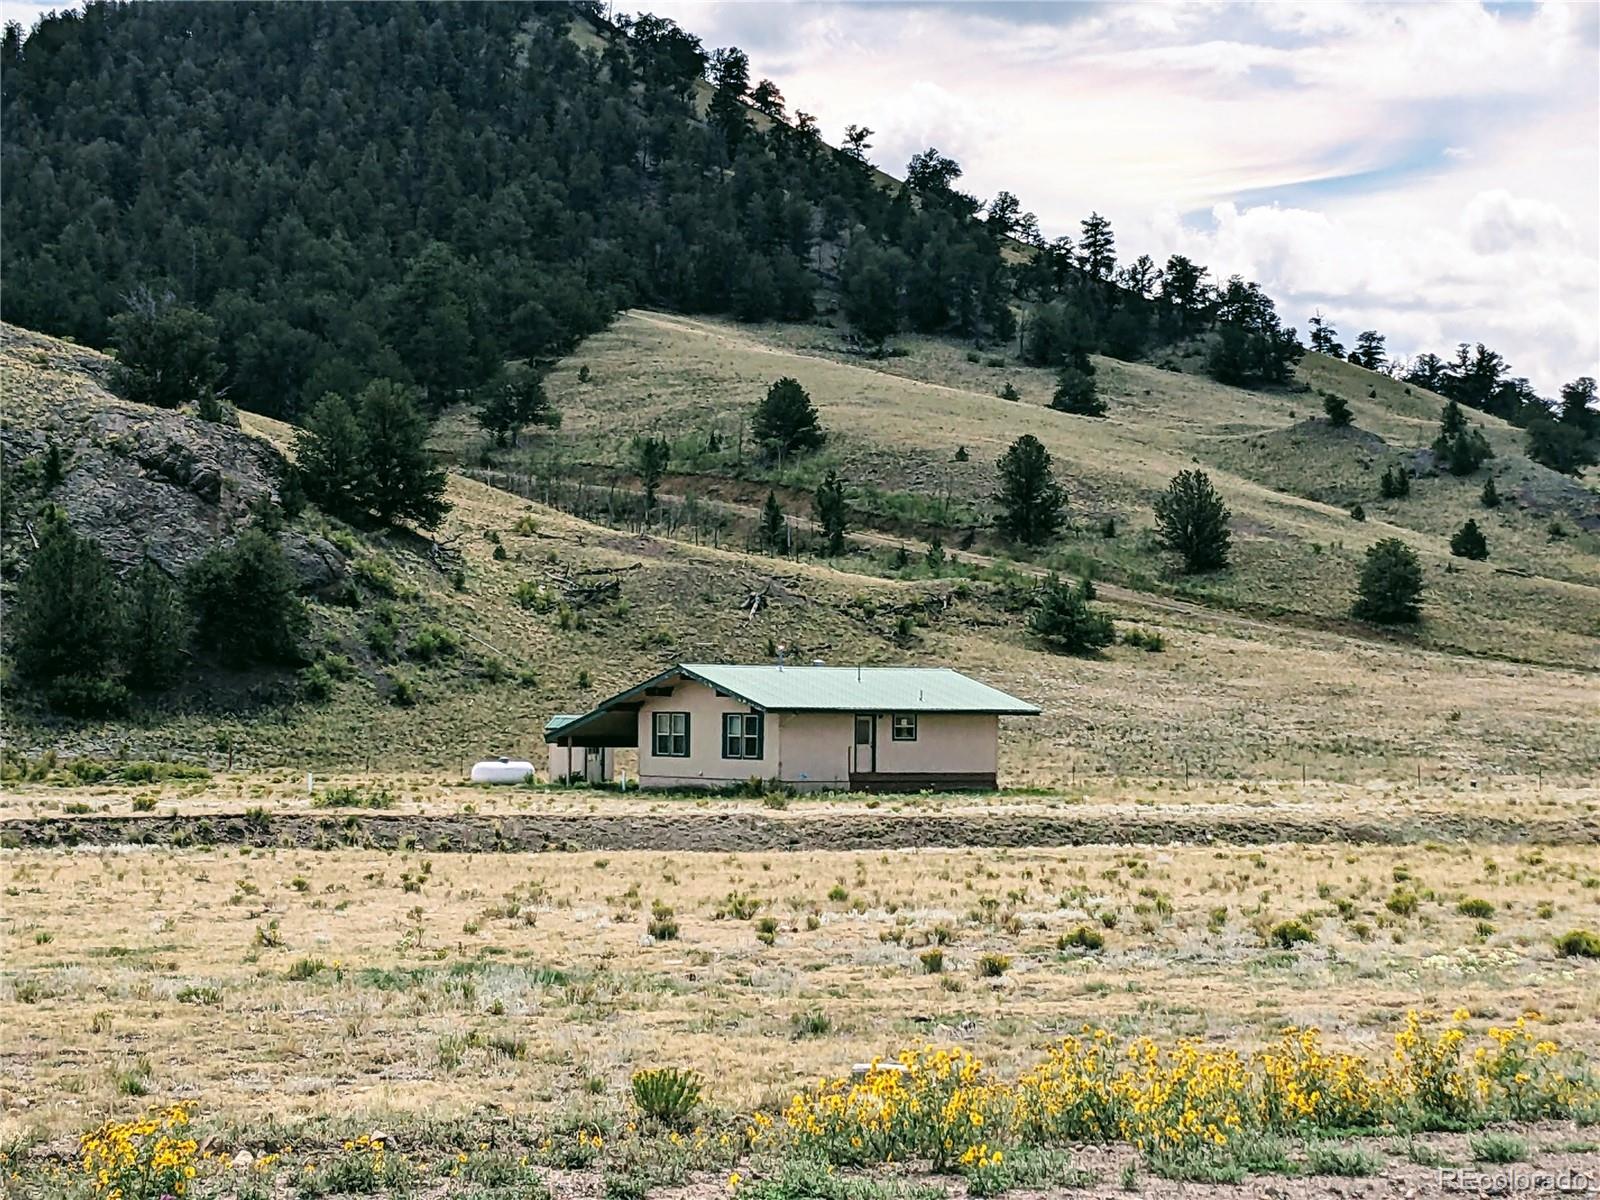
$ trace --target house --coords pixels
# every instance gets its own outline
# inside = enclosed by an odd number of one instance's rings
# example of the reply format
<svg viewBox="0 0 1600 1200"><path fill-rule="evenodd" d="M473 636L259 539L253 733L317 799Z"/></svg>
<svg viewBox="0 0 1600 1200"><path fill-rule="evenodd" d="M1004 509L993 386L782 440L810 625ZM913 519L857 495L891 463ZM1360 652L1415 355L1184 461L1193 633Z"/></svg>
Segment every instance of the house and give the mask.
<svg viewBox="0 0 1600 1200"><path fill-rule="evenodd" d="M757 777L804 790L837 789L880 791L996 787L999 717L1038 715L1040 708L947 668L679 664L606 700L588 714L555 716L546 726L553 776L609 779L617 748L637 748L639 782L642 787L719 787Z"/></svg>

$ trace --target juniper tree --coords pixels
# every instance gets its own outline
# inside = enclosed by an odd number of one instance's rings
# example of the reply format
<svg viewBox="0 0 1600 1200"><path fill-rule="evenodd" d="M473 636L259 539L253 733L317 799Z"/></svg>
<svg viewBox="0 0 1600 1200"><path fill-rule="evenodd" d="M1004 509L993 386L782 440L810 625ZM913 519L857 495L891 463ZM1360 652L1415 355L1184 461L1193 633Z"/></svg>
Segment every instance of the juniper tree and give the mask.
<svg viewBox="0 0 1600 1200"><path fill-rule="evenodd" d="M1398 464L1392 464L1385 469L1380 479L1380 495L1386 499L1395 499L1407 497L1410 492L1410 477L1408 472Z"/></svg>
<svg viewBox="0 0 1600 1200"><path fill-rule="evenodd" d="M157 295L141 287L127 298L127 309L110 321L117 365L112 374L114 386L129 399L141 403L170 408L197 403L212 394L222 374L215 323L209 316L191 307L178 303L170 293Z"/></svg>
<svg viewBox="0 0 1600 1200"><path fill-rule="evenodd" d="M1493 451L1481 430L1469 424L1460 405L1453 399L1448 401L1441 411L1440 432L1431 446L1435 457L1452 475L1463 476L1472 474L1485 461L1493 457Z"/></svg>
<svg viewBox="0 0 1600 1200"><path fill-rule="evenodd" d="M181 589L147 556L126 581L124 661L129 684L136 690L162 690L177 680L184 664L193 623Z"/></svg>
<svg viewBox="0 0 1600 1200"><path fill-rule="evenodd" d="M1491 477L1486 479L1480 494L1480 503L1487 508L1498 508L1501 502L1501 498L1496 486L1494 479Z"/></svg>
<svg viewBox="0 0 1600 1200"><path fill-rule="evenodd" d="M784 511L773 490L769 490L761 515L758 530L761 546L770 553L783 554L788 548L788 531Z"/></svg>
<svg viewBox="0 0 1600 1200"><path fill-rule="evenodd" d="M751 426L755 439L780 458L799 452L817 449L822 445L825 435L819 424L817 414L808 394L799 382L791 377L783 377L774 382L757 406Z"/></svg>
<svg viewBox="0 0 1600 1200"><path fill-rule="evenodd" d="M38 546L21 578L7 616L12 636L12 653L20 676L47 688L64 680L79 678L89 681L118 674L117 654L124 641L124 610L118 582L99 546L76 533L59 512L50 512L40 526Z"/></svg>
<svg viewBox="0 0 1600 1200"><path fill-rule="evenodd" d="M1064 494L1053 474L1051 456L1040 441L1031 434L1025 434L1016 440L998 461L1000 488L996 496L1000 509L997 524L1002 536L1027 546L1038 546L1051 539L1063 524Z"/></svg>
<svg viewBox="0 0 1600 1200"><path fill-rule="evenodd" d="M191 568L184 581L196 622L196 635L201 644L217 652L228 665L242 667L260 663L294 662L300 658L300 640L308 624L305 609L298 595L295 578L277 541L258 528L246 529L231 547L216 547Z"/></svg>
<svg viewBox="0 0 1600 1200"><path fill-rule="evenodd" d="M1485 537L1475 520L1470 518L1451 536L1450 545L1452 555L1478 561L1488 558L1488 545Z"/></svg>
<svg viewBox="0 0 1600 1200"><path fill-rule="evenodd" d="M1357 596L1351 612L1359 619L1382 624L1414 623L1419 620L1423 585L1421 564L1415 552L1397 538L1386 538L1368 548L1357 584Z"/></svg>
<svg viewBox="0 0 1600 1200"><path fill-rule="evenodd" d="M521 431L529 425L559 426L560 414L554 407L543 386L544 369L533 365L517 364L503 368L479 391L476 413L479 424L494 437L497 445L517 445Z"/></svg>
<svg viewBox="0 0 1600 1200"><path fill-rule="evenodd" d="M1353 416L1348 403L1343 396L1336 394L1329 394L1324 397L1323 406L1330 426L1340 428L1352 425Z"/></svg>
<svg viewBox="0 0 1600 1200"><path fill-rule="evenodd" d="M1183 470L1170 481L1167 491L1153 505L1161 545L1182 555L1186 573L1196 573L1216 569L1227 565L1231 542L1228 524L1231 514L1204 472L1197 470Z"/></svg>
<svg viewBox="0 0 1600 1200"><path fill-rule="evenodd" d="M814 507L817 521L826 537L825 551L828 556L837 556L843 552L845 535L847 528L847 515L843 484L831 469L816 491L814 498Z"/></svg>
<svg viewBox="0 0 1600 1200"><path fill-rule="evenodd" d="M1029 617L1029 629L1051 648L1063 653L1078 654L1101 648L1111 643L1115 634L1109 617L1090 608L1088 602L1094 598L1093 586L1087 578L1076 586L1052 573L1040 585L1037 595L1038 604Z"/></svg>
<svg viewBox="0 0 1600 1200"><path fill-rule="evenodd" d="M670 445L666 439L652 435L634 438L632 448L633 464L644 488L644 501L645 519L647 523L656 505L658 487L670 461Z"/></svg>

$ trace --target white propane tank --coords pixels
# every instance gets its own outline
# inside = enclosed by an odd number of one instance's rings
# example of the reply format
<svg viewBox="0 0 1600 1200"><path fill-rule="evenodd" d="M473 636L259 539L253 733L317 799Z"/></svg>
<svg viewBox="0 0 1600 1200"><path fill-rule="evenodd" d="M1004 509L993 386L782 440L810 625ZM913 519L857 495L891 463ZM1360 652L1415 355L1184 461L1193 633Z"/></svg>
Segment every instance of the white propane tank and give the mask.
<svg viewBox="0 0 1600 1200"><path fill-rule="evenodd" d="M500 757L496 759L477 762L471 769L471 779L473 783L521 784L529 781L532 777L534 769L531 762Z"/></svg>

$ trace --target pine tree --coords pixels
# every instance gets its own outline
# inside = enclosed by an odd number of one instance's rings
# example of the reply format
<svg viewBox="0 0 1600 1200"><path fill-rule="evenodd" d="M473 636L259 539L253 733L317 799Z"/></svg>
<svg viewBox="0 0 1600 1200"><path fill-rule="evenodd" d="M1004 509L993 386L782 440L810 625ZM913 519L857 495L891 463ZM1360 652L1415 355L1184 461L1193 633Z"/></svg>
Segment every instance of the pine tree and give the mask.
<svg viewBox="0 0 1600 1200"><path fill-rule="evenodd" d="M61 695L102 680L114 681L120 674L116 656L124 641L124 610L118 582L98 545L76 533L60 513L47 514L39 533L39 544L17 586L15 599L7 614L14 658L19 674L46 689L47 697L57 685L67 684Z"/></svg>
<svg viewBox="0 0 1600 1200"><path fill-rule="evenodd" d="M1167 491L1153 504L1161 545L1183 555L1185 572L1194 573L1216 569L1227 565L1231 541L1228 525L1231 514L1204 472L1197 470L1183 470L1170 481Z"/></svg>
<svg viewBox="0 0 1600 1200"><path fill-rule="evenodd" d="M177 303L171 294L158 296L143 288L128 297L128 309L111 320L116 359L113 381L119 392L135 402L170 408L197 403L211 395L222 374L215 324L210 317L191 307Z"/></svg>
<svg viewBox="0 0 1600 1200"><path fill-rule="evenodd" d="M1453 399L1448 401L1441 411L1440 431L1432 445L1433 456L1452 474L1458 476L1470 475L1485 461L1493 457L1493 451L1481 430L1469 424L1460 405Z"/></svg>
<svg viewBox="0 0 1600 1200"><path fill-rule="evenodd" d="M761 545L768 553L779 554L785 553L788 548L788 528L784 513L774 491L770 490L763 507L758 531Z"/></svg>
<svg viewBox="0 0 1600 1200"><path fill-rule="evenodd" d="M1094 417L1105 417L1107 409L1105 402L1098 396L1093 366L1086 372L1070 364L1061 368L1051 406L1055 410L1075 415Z"/></svg>
<svg viewBox="0 0 1600 1200"><path fill-rule="evenodd" d="M1488 557L1488 545L1484 535L1474 519L1469 519L1451 536L1450 545L1452 555L1476 561L1480 561Z"/></svg>
<svg viewBox="0 0 1600 1200"><path fill-rule="evenodd" d="M845 535L847 528L847 515L843 485L834 471L830 470L815 492L814 505L817 521L827 539L825 553L830 556L837 556L843 552Z"/></svg>
<svg viewBox="0 0 1600 1200"><path fill-rule="evenodd" d="M446 472L434 464L432 455L425 445L429 432L428 423L409 389L392 381L380 380L369 384L357 398L357 417L361 430L362 507L386 524L409 520L425 529L435 529L451 506L443 498L447 482Z"/></svg>
<svg viewBox="0 0 1600 1200"><path fill-rule="evenodd" d="M1337 339L1337 332L1318 310L1308 321L1310 345L1310 350L1334 357L1343 357L1344 349Z"/></svg>
<svg viewBox="0 0 1600 1200"><path fill-rule="evenodd" d="M243 667L259 663L295 662L300 658L300 640L307 626L307 614L296 590L297 581L276 540L258 528L248 528L231 547L216 547L191 568L184 582L195 617L197 639L231 666Z"/></svg>
<svg viewBox="0 0 1600 1200"><path fill-rule="evenodd" d="M1032 434L1025 434L1016 440L998 462L1000 489L996 496L1000 509L997 524L1002 536L1027 546L1038 546L1051 539L1063 524L1064 494L1053 475L1051 455Z"/></svg>
<svg viewBox="0 0 1600 1200"><path fill-rule="evenodd" d="M1419 619L1423 585L1421 564L1415 552L1396 537L1379 541L1367 550L1357 587L1357 597L1352 609L1353 615L1359 619L1382 624L1416 623Z"/></svg>
<svg viewBox="0 0 1600 1200"><path fill-rule="evenodd" d="M1380 479L1380 495L1386 499L1395 499L1407 497L1410 492L1410 476L1404 468L1397 464L1391 464L1384 472Z"/></svg>
<svg viewBox="0 0 1600 1200"><path fill-rule="evenodd" d="M1480 494L1480 503L1487 508L1498 508L1501 503L1501 498L1498 492L1494 479L1491 477L1486 479Z"/></svg>
<svg viewBox="0 0 1600 1200"><path fill-rule="evenodd" d="M644 488L645 519L647 523L656 506L658 486L670 462L671 448L665 437L648 436L635 438L632 447L634 466Z"/></svg>
<svg viewBox="0 0 1600 1200"><path fill-rule="evenodd" d="M126 581L124 660L129 683L136 690L163 690L179 678L186 658L192 623L182 592L152 560L146 557Z"/></svg>
<svg viewBox="0 0 1600 1200"><path fill-rule="evenodd" d="M819 424L816 411L805 389L792 377L784 377L772 383L764 399L757 406L752 425L755 438L780 458L802 451L818 449L823 443L825 435Z"/></svg>
<svg viewBox="0 0 1600 1200"><path fill-rule="evenodd" d="M1324 397L1323 405L1330 427L1341 428L1351 425L1353 420L1353 415L1345 398L1337 394L1329 394Z"/></svg>
<svg viewBox="0 0 1600 1200"><path fill-rule="evenodd" d="M1038 591L1038 604L1029 618L1029 629L1055 651L1078 655L1110 645L1114 636L1112 621L1108 616L1090 609L1089 602L1094 596L1092 585L1086 578L1076 586L1052 573L1041 584Z"/></svg>
<svg viewBox="0 0 1600 1200"><path fill-rule="evenodd" d="M1386 339L1375 330L1365 330L1358 335L1355 349L1351 353L1350 360L1360 366L1371 371L1382 371L1385 361L1385 345Z"/></svg>
<svg viewBox="0 0 1600 1200"><path fill-rule="evenodd" d="M296 472L308 496L327 512L340 517L354 515L364 507L366 486L364 433L351 406L341 395L327 394L311 408L295 438Z"/></svg>
<svg viewBox="0 0 1600 1200"><path fill-rule="evenodd" d="M479 392L476 413L480 426L494 436L497 445L517 445L521 431L530 424L557 427L560 423L560 414L554 407L543 386L543 370L535 366L516 364L502 369Z"/></svg>

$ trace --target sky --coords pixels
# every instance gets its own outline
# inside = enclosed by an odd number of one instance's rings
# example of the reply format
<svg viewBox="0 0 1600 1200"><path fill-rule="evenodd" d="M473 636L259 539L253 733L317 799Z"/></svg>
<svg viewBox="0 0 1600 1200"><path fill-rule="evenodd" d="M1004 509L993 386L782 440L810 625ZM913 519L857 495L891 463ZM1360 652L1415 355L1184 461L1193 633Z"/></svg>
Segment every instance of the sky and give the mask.
<svg viewBox="0 0 1600 1200"><path fill-rule="evenodd" d="M737 45L750 55L753 78L773 78L794 109L812 113L835 144L849 122L873 128L871 160L897 176L913 153L932 145L963 164L962 188L984 199L1008 189L1039 217L1045 236L1073 235L1091 210L1111 218L1122 259L1185 253L1223 278L1235 272L1260 283L1304 336L1307 317L1320 309L1348 346L1363 328L1382 331L1393 355L1450 354L1459 341L1483 341L1550 397L1571 377L1600 374L1600 5L1593 3L1297 3L897 2L653 0L618 8L669 15L711 47ZM0 0L0 18L30 24L52 5Z"/></svg>
<svg viewBox="0 0 1600 1200"><path fill-rule="evenodd" d="M933 145L964 166L963 189L986 199L1005 188L1038 216L1046 236L1073 235L1091 210L1111 218L1122 259L1184 253L1224 277L1235 272L1261 283L1304 337L1307 318L1320 308L1348 347L1363 328L1381 331L1394 354L1452 353L1458 341L1486 342L1548 396L1570 378L1600 370L1600 4L1097 3L865 3L656 0L643 10L671 17L711 46L737 45L750 55L753 78L771 77L794 109L814 113L827 140L837 142L849 122L875 129L871 160L897 175L914 152Z"/></svg>

